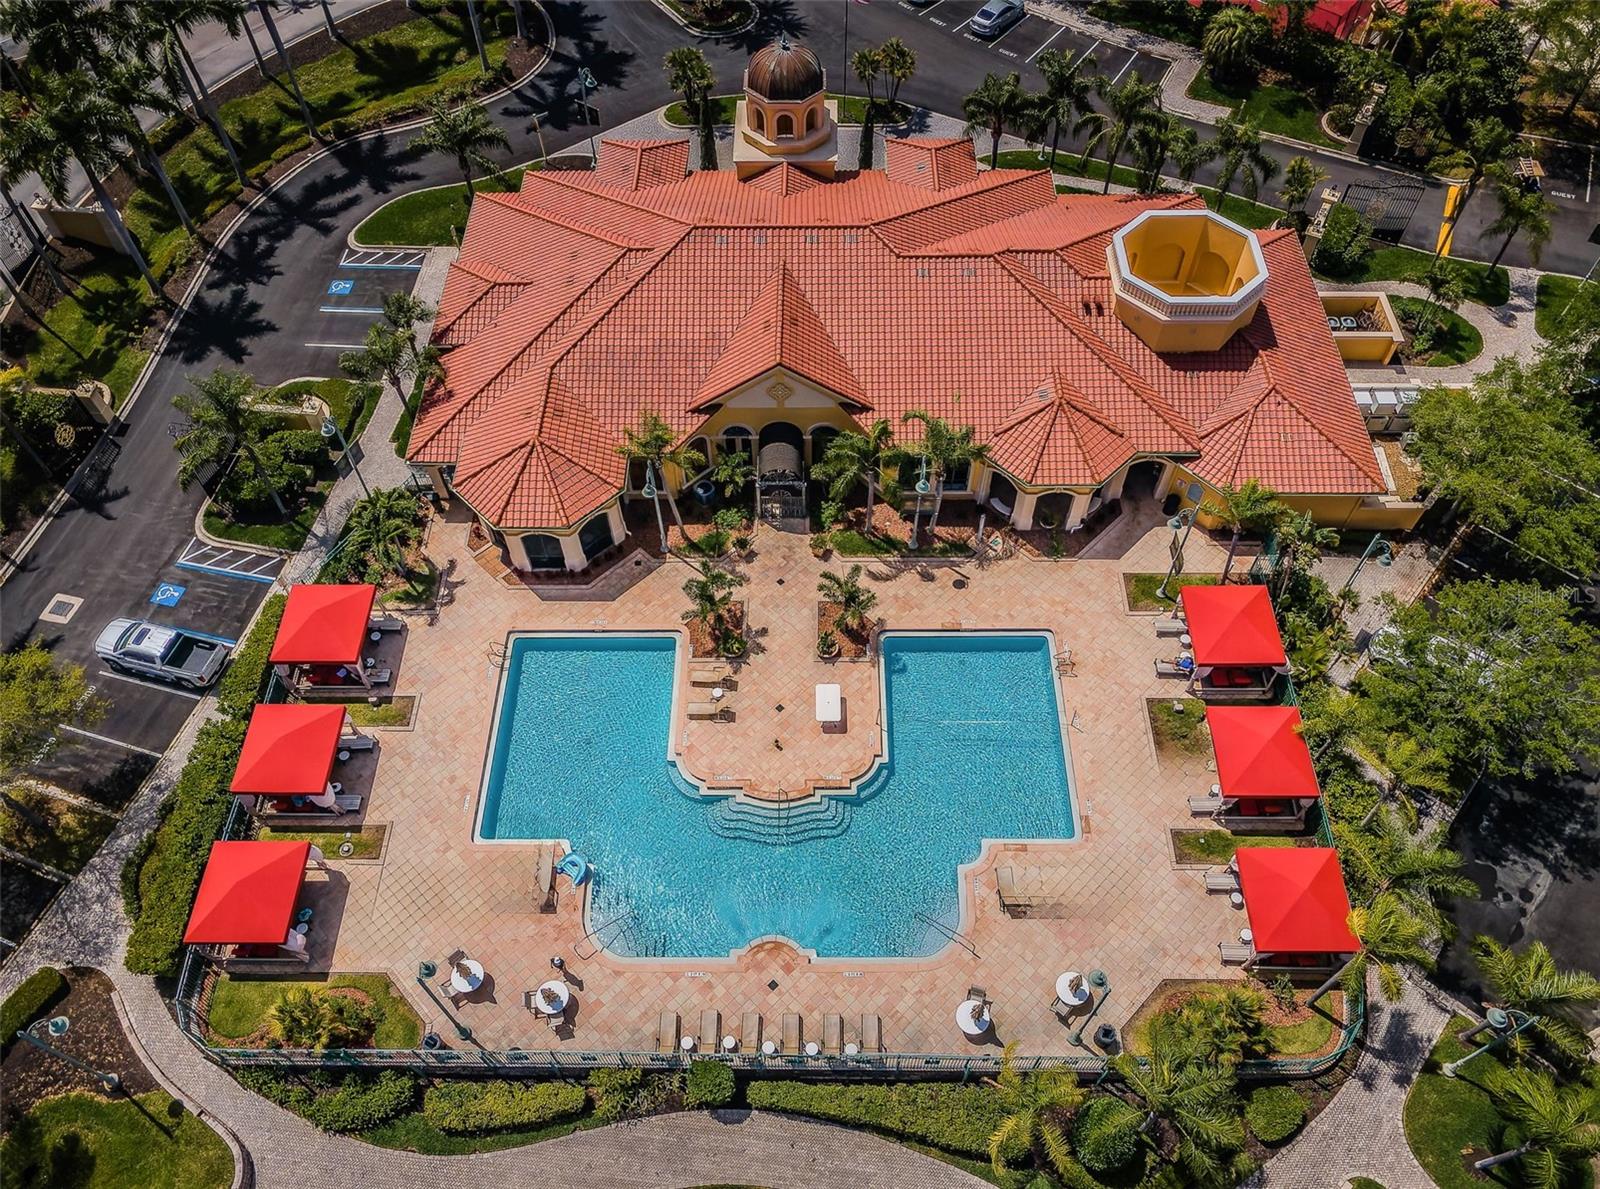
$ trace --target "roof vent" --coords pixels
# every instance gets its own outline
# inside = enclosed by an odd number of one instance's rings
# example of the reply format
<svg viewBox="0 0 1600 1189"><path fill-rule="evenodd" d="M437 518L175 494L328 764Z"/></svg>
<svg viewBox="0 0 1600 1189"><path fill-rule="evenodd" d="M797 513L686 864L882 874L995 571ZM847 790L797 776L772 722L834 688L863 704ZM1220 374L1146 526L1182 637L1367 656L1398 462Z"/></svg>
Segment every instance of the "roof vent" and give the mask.
<svg viewBox="0 0 1600 1189"><path fill-rule="evenodd" d="M807 233L805 242L808 244L814 244L818 243L819 239L818 235L815 233Z"/></svg>
<svg viewBox="0 0 1600 1189"><path fill-rule="evenodd" d="M753 235L753 242L757 245L765 245L767 241L766 233L762 232L758 232Z"/></svg>
<svg viewBox="0 0 1600 1189"><path fill-rule="evenodd" d="M728 242L728 235L720 233L715 236L715 241L718 246L726 246Z"/></svg>
<svg viewBox="0 0 1600 1189"><path fill-rule="evenodd" d="M925 278L929 276L929 270L925 267L918 267L917 272L917 276L920 278Z"/></svg>

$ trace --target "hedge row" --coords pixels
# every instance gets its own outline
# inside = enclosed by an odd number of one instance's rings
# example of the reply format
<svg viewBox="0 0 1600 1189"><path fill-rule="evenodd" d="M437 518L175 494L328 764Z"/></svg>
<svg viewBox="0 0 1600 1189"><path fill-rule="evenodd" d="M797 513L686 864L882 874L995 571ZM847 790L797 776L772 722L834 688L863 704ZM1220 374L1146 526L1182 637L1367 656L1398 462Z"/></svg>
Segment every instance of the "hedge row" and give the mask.
<svg viewBox="0 0 1600 1189"><path fill-rule="evenodd" d="M529 1084L505 1081L453 1081L432 1086L425 1093L422 1115L441 1131L452 1134L473 1134L517 1127L532 1127L572 1118L582 1113L587 1105L587 1094L581 1086L553 1082Z"/></svg>
<svg viewBox="0 0 1600 1189"><path fill-rule="evenodd" d="M40 1017L51 1007L65 998L70 988L61 972L52 967L43 967L24 980L0 1006L0 1058L15 1044L17 1032Z"/></svg>
<svg viewBox="0 0 1600 1189"><path fill-rule="evenodd" d="M248 719L263 690L270 667L268 657L279 626L286 602L286 595L274 594L264 602L258 617L248 636L237 646L232 663L217 686L217 709L229 718Z"/></svg>
<svg viewBox="0 0 1600 1189"><path fill-rule="evenodd" d="M1285 1142L1299 1131L1305 1120L1307 1112L1307 1101L1292 1087L1284 1085L1260 1087L1252 1092L1246 1104L1245 1117L1250 1130L1261 1143L1271 1146Z"/></svg>
<svg viewBox="0 0 1600 1189"><path fill-rule="evenodd" d="M747 1103L753 1108L789 1112L919 1140L948 1151L987 1158L990 1138L1007 1116L999 1095L982 1086L937 1084L872 1085L771 1081L754 1081L746 1089ZM1024 1155L1024 1146L1019 1143L1007 1147L1003 1154L1010 1160Z"/></svg>
<svg viewBox="0 0 1600 1189"><path fill-rule="evenodd" d="M302 1079L273 1070L245 1068L234 1071L236 1077L246 1088L303 1117L320 1129L340 1133L362 1131L375 1127L406 1112L415 1103L417 1080L408 1073L389 1070L376 1075L352 1074L340 1077L314 1074Z"/></svg>

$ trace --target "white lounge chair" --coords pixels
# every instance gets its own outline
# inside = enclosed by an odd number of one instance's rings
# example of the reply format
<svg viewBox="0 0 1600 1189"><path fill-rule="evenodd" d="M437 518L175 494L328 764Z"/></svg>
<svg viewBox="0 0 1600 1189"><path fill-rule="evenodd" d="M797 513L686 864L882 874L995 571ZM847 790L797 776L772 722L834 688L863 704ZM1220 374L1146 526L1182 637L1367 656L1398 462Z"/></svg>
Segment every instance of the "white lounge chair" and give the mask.
<svg viewBox="0 0 1600 1189"><path fill-rule="evenodd" d="M1236 873L1226 870L1213 870L1205 872L1204 879L1204 885L1207 892L1232 893L1240 890L1240 884Z"/></svg>

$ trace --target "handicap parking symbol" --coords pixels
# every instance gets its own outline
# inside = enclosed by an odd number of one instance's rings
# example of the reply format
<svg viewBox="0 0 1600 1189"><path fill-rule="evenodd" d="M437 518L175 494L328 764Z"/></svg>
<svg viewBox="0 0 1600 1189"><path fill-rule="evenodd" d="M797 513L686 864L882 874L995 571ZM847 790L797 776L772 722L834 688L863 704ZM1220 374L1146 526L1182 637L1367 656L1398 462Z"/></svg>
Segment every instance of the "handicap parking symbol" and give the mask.
<svg viewBox="0 0 1600 1189"><path fill-rule="evenodd" d="M160 583L150 598L150 603L158 606L169 607L175 607L186 591L186 586L172 583Z"/></svg>
<svg viewBox="0 0 1600 1189"><path fill-rule="evenodd" d="M354 280L346 279L338 279L330 282L327 291L327 295L348 295L353 292Z"/></svg>

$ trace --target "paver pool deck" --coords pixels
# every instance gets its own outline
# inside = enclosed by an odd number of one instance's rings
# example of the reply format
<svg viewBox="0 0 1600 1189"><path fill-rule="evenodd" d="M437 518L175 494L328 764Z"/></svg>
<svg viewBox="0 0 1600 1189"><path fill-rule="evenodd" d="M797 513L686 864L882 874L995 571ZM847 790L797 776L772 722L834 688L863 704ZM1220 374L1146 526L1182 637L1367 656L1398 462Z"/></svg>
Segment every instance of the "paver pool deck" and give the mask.
<svg viewBox="0 0 1600 1189"><path fill-rule="evenodd" d="M395 692L420 698L412 730L379 730L376 772L361 820L390 826L381 861L333 863L307 880L306 896L317 908L312 968L388 972L428 1024L452 1041L449 1021L416 981L417 962L466 951L489 971L483 990L454 1009L485 1048L653 1051L660 1012L679 1012L684 1034L696 1034L703 1009L719 1010L728 1033L746 1012L762 1012L767 1036L778 1039L784 1013L801 1013L807 1039L821 1040L824 1014L841 1014L850 1032L863 1012L880 1015L888 1051L937 1054L989 1052L1012 1040L1028 1053L1068 1053L1070 1028L1050 1011L1055 979L1064 970L1104 969L1114 990L1100 1018L1121 1025L1162 979L1230 977L1218 958L1217 942L1236 939L1244 914L1203 889L1200 872L1175 865L1168 829L1193 825L1184 798L1203 789L1205 773L1159 769L1144 703L1182 694L1182 683L1154 676L1154 658L1172 656L1173 641L1156 639L1150 616L1126 611L1122 573L1166 569L1169 532L1157 526L1103 560L867 563L865 578L880 597L874 614L890 629L1050 629L1075 660L1075 674L1061 679L1074 793L1084 833L1073 842L991 846L965 876L969 941L922 960L811 959L786 944L764 943L732 958L619 959L585 942L582 898L562 878L558 911L540 915L532 902L535 845L476 843L473 828L500 674L493 654L510 632L532 630L676 630L683 626L685 563L625 557L589 589L510 590L472 559L465 520L454 515L433 523L427 552L445 571L454 597L434 618L411 618ZM815 560L805 538L762 529L743 590L756 646L738 674L735 723L685 722L681 694L674 710L673 736L687 770L720 786L734 780L768 792L867 769L878 749L878 669L875 661L824 663L814 657L816 584L823 569L847 569L848 559ZM1050 918L1012 919L998 905L994 868L1009 865L1046 871L1064 908ZM523 992L550 977L553 955L563 956L574 991L569 1030L558 1035L523 1007ZM977 1046L960 1035L952 1015L970 985L983 985L994 1003L995 1029ZM813 719L813 685L837 681L847 701L847 731L827 734ZM1186 552L1188 570L1220 570L1224 551L1195 533Z"/></svg>

